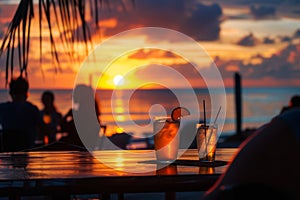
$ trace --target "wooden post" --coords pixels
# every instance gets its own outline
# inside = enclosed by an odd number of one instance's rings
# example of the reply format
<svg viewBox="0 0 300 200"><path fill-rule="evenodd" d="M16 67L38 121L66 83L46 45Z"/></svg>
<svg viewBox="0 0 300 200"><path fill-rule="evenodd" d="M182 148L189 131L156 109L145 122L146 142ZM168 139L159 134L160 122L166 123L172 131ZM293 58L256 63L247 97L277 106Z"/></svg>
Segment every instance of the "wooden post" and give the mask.
<svg viewBox="0 0 300 200"><path fill-rule="evenodd" d="M234 75L235 85L234 92L235 96L236 116L236 133L237 135L241 135L242 129L242 103L241 84L241 77L239 73L237 71Z"/></svg>

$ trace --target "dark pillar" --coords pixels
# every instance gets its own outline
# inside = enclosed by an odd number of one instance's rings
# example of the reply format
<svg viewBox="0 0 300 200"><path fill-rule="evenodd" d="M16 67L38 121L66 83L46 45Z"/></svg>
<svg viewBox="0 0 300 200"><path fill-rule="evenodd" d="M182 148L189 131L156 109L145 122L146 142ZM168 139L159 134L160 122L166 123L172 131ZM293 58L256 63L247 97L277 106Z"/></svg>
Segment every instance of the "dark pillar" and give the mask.
<svg viewBox="0 0 300 200"><path fill-rule="evenodd" d="M241 84L241 78L240 74L236 72L234 75L235 85L234 91L235 97L236 115L236 133L237 135L241 135L242 129L242 103Z"/></svg>

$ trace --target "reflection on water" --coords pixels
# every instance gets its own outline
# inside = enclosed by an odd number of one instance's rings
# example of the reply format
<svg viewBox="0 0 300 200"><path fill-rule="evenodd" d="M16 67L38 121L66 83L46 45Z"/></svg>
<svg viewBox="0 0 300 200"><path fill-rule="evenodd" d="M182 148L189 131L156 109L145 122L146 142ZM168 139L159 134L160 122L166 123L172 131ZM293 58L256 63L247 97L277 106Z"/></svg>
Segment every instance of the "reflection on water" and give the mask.
<svg viewBox="0 0 300 200"><path fill-rule="evenodd" d="M126 97L126 91L121 91L115 94L116 95L112 103L112 91L108 90L97 91L97 96L99 97L101 110L101 121L108 126L107 134L115 133L117 128L115 121L119 121L122 127L125 132L131 132L137 134L148 134L153 132L152 128L147 129L144 127L150 123L149 109L155 104L159 104L163 106L169 116L172 109L178 105L178 101L174 95L170 90L143 90L135 91L131 97L129 102L125 101ZM287 104L291 96L299 93L300 88L294 87L286 87L282 88L244 88L242 92L243 108L243 128L252 127L257 127L267 122L273 117L280 112L281 108ZM225 125L222 134L233 133L235 128L235 115L234 94L232 88L227 88L226 93L227 105ZM64 114L68 111L71 106L72 98L72 90L54 90L57 108ZM40 108L42 108L40 97L43 91L44 90L31 90L30 93L29 100L34 103ZM210 111L210 97L206 89L196 89L197 96L201 103L204 98L207 103L207 110ZM0 90L0 102L8 101L10 99L7 90ZM186 90L179 90L186 98L187 103L189 103L189 95ZM128 118L132 120L138 125L133 128L128 122ZM159 115L159 110L153 115ZM202 111L201 105L199 106L200 112Z"/></svg>

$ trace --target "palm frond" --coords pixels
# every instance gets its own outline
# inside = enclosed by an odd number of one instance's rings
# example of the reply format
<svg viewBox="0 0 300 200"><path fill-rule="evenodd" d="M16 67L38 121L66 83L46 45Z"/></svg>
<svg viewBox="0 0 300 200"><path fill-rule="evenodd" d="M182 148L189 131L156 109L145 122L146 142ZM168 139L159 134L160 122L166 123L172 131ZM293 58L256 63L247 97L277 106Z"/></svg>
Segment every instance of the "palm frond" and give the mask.
<svg viewBox="0 0 300 200"><path fill-rule="evenodd" d="M91 37L91 33L87 21L85 0L38 0L39 39L40 62L42 62L42 56L43 28L42 24L45 17L48 28L49 36L51 46L51 54L58 66L54 70L60 70L59 63L59 57L53 35L54 28L51 22L52 19L55 18L57 28L61 35L61 41L66 48L70 57L71 58L75 42L81 39L80 34L82 34L83 40L86 45L86 53L88 53L88 45L92 44ZM15 67L19 65L20 76L24 76L27 77L27 71L29 59L30 45L31 22L34 17L34 0L21 0L19 4L12 20L8 27L7 31L4 35L0 49L0 58L6 52L5 66L6 70L5 74L6 78L6 83L13 77L14 69ZM95 19L95 24L98 28L99 16L99 9L104 1L108 4L108 0L90 0L90 8L92 11L92 18ZM18 60L18 65L14 62L15 47L17 50ZM81 29L77 30L80 25Z"/></svg>

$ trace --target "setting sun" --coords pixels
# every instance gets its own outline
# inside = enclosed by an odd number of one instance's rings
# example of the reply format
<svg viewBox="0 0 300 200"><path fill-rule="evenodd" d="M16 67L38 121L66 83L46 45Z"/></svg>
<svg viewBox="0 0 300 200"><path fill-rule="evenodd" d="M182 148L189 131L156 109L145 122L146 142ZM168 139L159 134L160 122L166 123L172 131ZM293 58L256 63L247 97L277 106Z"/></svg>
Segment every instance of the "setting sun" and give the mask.
<svg viewBox="0 0 300 200"><path fill-rule="evenodd" d="M124 84L124 77L121 75L116 75L113 79L114 85L116 86L120 86Z"/></svg>

